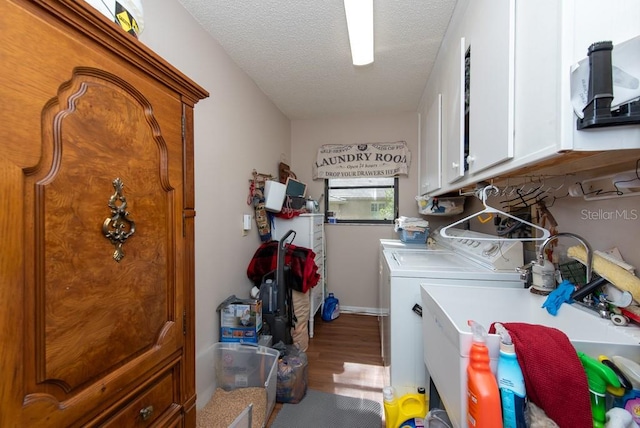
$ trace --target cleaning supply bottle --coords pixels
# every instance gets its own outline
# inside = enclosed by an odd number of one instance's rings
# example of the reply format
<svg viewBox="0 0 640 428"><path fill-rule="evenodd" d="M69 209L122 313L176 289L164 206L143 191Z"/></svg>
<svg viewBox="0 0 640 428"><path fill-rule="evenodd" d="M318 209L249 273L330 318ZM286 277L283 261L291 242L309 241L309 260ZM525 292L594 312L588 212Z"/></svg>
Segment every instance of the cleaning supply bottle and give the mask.
<svg viewBox="0 0 640 428"><path fill-rule="evenodd" d="M386 426L390 428L395 428L397 425L399 417L399 407L398 402L395 396L395 389L390 386L385 386L383 389L383 398L384 404L385 422Z"/></svg>
<svg viewBox="0 0 640 428"><path fill-rule="evenodd" d="M499 323L495 323L496 333L501 336L500 353L497 369L497 377L502 409L502 418L504 428L526 428L527 424L525 418L527 401L524 377L515 352L515 348L509 333L503 325Z"/></svg>
<svg viewBox="0 0 640 428"><path fill-rule="evenodd" d="M483 326L473 320L469 320L468 324L471 328L473 336L471 348L469 354L469 363L467 369L467 423L470 428L502 428L502 418L500 400L500 395L496 379L491 370L489 353L486 343L487 332Z"/></svg>
<svg viewBox="0 0 640 428"><path fill-rule="evenodd" d="M614 387L620 387L620 383L618 378L614 371L609 367L603 364L597 360L581 352L577 352L580 361L586 372L589 387L593 424L593 428L604 428L606 421L606 406L605 399L608 383Z"/></svg>
<svg viewBox="0 0 640 428"><path fill-rule="evenodd" d="M424 422L428 409L425 389L421 387L417 388L417 393L408 393L399 398L396 398L395 389L390 386L385 386L383 390L384 407L386 428L411 427L415 427L424 426Z"/></svg>
<svg viewBox="0 0 640 428"><path fill-rule="evenodd" d="M407 428L424 426L424 422L428 409L425 388L419 387L416 393L411 393L403 395L398 401L399 407L398 422L400 422L397 427Z"/></svg>
<svg viewBox="0 0 640 428"><path fill-rule="evenodd" d="M335 297L333 293L329 293L328 298L327 296L323 305L322 313L322 317L323 321L331 321L337 318L340 314L339 299Z"/></svg>

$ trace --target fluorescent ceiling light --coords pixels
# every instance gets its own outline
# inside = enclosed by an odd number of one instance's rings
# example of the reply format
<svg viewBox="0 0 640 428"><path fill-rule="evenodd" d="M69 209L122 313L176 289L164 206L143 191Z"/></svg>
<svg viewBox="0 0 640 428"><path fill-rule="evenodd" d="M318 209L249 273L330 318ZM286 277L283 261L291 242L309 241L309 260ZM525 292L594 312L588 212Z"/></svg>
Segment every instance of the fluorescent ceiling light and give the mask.
<svg viewBox="0 0 640 428"><path fill-rule="evenodd" d="M353 64L358 66L372 63L374 59L373 19L373 0L344 0L348 31L351 48Z"/></svg>

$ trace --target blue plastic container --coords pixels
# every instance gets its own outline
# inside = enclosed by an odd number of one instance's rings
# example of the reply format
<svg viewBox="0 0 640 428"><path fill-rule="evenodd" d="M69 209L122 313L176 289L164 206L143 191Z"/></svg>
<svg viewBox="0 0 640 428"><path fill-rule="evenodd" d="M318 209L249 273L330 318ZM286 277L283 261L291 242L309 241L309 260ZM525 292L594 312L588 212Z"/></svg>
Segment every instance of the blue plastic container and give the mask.
<svg viewBox="0 0 640 428"><path fill-rule="evenodd" d="M422 244L426 243L429 231L427 230L423 231L399 229L398 232L400 240L405 243L417 243Z"/></svg>
<svg viewBox="0 0 640 428"><path fill-rule="evenodd" d="M339 316L339 299L336 298L333 293L329 293L324 302L323 306L322 315L322 319L325 321L331 321L335 319Z"/></svg>

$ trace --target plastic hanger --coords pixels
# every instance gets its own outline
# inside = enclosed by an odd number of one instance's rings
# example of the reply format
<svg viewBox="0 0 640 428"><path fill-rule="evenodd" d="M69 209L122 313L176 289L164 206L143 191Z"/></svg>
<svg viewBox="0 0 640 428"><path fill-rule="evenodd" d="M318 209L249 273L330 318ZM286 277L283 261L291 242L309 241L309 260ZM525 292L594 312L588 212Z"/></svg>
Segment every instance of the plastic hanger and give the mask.
<svg viewBox="0 0 640 428"><path fill-rule="evenodd" d="M447 230L455 226L463 223L476 217L486 213L493 214L497 214L511 218L542 232L542 236L538 237L524 238L509 238L497 237L499 236L489 238L475 237L472 239L479 241L494 241L498 240L503 241L540 241L545 240L550 236L550 232L546 229L512 215L489 206L486 204L487 194L488 190L498 190L494 185L484 187L481 196L481 200L485 208L479 212L478 212L440 229L440 235L446 238L459 239L469 239L463 236L457 236L446 234Z"/></svg>

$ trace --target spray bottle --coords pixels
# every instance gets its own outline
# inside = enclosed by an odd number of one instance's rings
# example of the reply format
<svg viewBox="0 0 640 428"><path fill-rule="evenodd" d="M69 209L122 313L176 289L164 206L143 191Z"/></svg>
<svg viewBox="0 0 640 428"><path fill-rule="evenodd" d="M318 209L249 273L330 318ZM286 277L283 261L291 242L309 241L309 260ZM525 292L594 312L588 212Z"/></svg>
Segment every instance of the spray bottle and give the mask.
<svg viewBox="0 0 640 428"><path fill-rule="evenodd" d="M472 320L467 321L471 328L473 335L471 348L469 354L469 364L467 368L467 422L470 428L503 428L502 419L499 388L496 379L490 368L490 359L486 341L487 333L484 327Z"/></svg>
<svg viewBox="0 0 640 428"><path fill-rule="evenodd" d="M500 348L500 355L497 368L497 376L502 408L502 416L504 428L526 428L526 406L527 402L525 384L523 374L517 359L514 346L511 337L509 333L503 325L499 323L495 323L496 333L500 335L501 339Z"/></svg>
<svg viewBox="0 0 640 428"><path fill-rule="evenodd" d="M616 374L612 369L593 358L579 351L578 356L586 372L589 387L593 424L593 428L604 428L606 420L606 410L605 397L608 383L614 387L620 387L620 382Z"/></svg>

